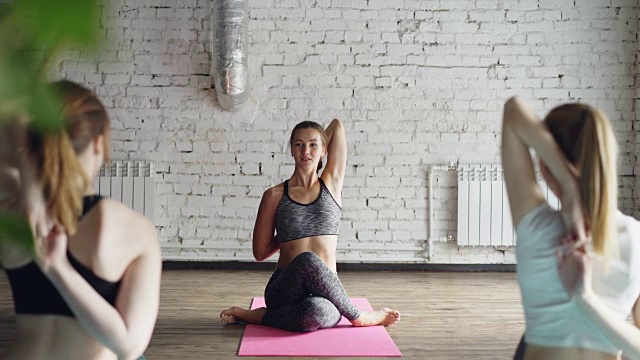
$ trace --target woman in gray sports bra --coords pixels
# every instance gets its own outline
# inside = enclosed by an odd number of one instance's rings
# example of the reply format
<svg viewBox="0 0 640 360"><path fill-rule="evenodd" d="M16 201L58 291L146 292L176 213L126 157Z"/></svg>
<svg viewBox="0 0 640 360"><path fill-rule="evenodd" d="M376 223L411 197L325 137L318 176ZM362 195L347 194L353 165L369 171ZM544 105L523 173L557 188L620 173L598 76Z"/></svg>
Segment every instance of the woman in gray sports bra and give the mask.
<svg viewBox="0 0 640 360"><path fill-rule="evenodd" d="M300 122L293 130L290 139L291 152L295 162L295 170L290 179L265 191L260 204L253 234L253 252L256 260L263 261L280 251L277 267L265 289L266 308L250 310L235 307L222 311L220 316L225 324L240 322L267 325L291 331L312 331L335 326L343 316L356 326L389 325L397 323L400 318L399 312L386 308L371 312L360 312L350 301L336 274L336 251L341 214L341 194L346 166L347 146L344 128L340 120L334 119L325 131L320 124L309 121ZM322 158L327 154L327 164L321 176L317 175L322 166Z"/></svg>

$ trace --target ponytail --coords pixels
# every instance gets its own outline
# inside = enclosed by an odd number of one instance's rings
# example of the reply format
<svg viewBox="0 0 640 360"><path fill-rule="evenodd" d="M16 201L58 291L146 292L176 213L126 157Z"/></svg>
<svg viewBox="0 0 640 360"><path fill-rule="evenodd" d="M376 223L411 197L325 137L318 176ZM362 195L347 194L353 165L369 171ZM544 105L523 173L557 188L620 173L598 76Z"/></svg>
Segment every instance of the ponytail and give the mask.
<svg viewBox="0 0 640 360"><path fill-rule="evenodd" d="M63 130L54 133L38 134L32 134L31 138L33 155L39 164L38 180L46 200L47 211L51 218L61 224L71 236L77 230L77 222L82 212L82 197L88 182L87 177L81 167L74 150L67 132Z"/></svg>
<svg viewBox="0 0 640 360"><path fill-rule="evenodd" d="M64 80L51 84L52 88L60 95L63 105L61 115L64 119L65 128L55 132L40 133L34 130L29 131L29 148L38 170L38 180L44 195L48 214L54 220L61 224L69 235L74 234L77 229L77 223L82 213L82 198L90 182L89 176L82 167L77 156L88 148L98 136L103 136L104 156L105 160L109 161L109 137L110 133L109 120L104 107L95 94L88 89L78 84Z"/></svg>
<svg viewBox="0 0 640 360"><path fill-rule="evenodd" d="M552 110L545 119L545 123L551 134L570 163L577 167L579 174L579 190L586 221L592 240L593 250L598 254L606 258L617 255L617 249L611 245L616 243L610 240L617 236L617 226L615 216L617 208L617 176L616 161L618 150L617 143L608 119L604 113L599 110L584 104L573 103L560 106Z"/></svg>
<svg viewBox="0 0 640 360"><path fill-rule="evenodd" d="M577 165L580 170L579 188L584 208L589 220L594 251L603 256L611 255L612 250L607 240L615 237L617 233L617 225L615 221L615 212L617 208L617 186L616 163L617 144L611 128L605 114L595 109L583 109L580 115L584 124L581 134L578 139L578 149Z"/></svg>

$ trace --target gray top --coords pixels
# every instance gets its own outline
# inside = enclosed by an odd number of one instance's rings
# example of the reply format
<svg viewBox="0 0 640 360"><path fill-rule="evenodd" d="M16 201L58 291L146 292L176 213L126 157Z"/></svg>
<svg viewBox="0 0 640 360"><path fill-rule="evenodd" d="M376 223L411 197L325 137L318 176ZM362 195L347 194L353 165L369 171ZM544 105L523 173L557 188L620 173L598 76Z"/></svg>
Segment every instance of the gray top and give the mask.
<svg viewBox="0 0 640 360"><path fill-rule="evenodd" d="M308 204L303 204L295 201L289 197L288 190L288 180L284 182L284 193L276 209L275 223L278 242L285 242L302 238L321 235L338 235L342 210L333 197L321 178L319 178L321 188L319 196L312 202Z"/></svg>

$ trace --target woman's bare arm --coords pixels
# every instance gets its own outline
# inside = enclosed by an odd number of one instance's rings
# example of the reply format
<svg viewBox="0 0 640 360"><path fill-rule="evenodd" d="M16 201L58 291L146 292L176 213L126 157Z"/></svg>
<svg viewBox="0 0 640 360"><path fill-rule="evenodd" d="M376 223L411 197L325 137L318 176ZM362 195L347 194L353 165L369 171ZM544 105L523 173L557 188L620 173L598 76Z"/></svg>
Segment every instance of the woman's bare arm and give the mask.
<svg viewBox="0 0 640 360"><path fill-rule="evenodd" d="M330 124L325 131L328 138L327 151L327 163L323 171L322 176L323 180L330 185L334 196L340 205L341 201L341 193L344 181L347 159L347 146L345 130L341 121L335 118Z"/></svg>
<svg viewBox="0 0 640 360"><path fill-rule="evenodd" d="M577 234L579 239L585 239L585 234L582 210L576 177L564 155L546 127L529 107L524 100L514 96L505 103L502 136L502 159L506 185L513 221L517 225L523 216L545 201L543 194L536 180L533 163L529 151L531 147L546 164L563 189L561 198L563 218L569 229Z"/></svg>
<svg viewBox="0 0 640 360"><path fill-rule="evenodd" d="M619 320L617 316L602 303L595 293L591 292L587 292L577 296L575 300L579 307L588 314L591 320L614 345L622 349L624 355L631 359L640 359L640 331L638 328L624 320Z"/></svg>
<svg viewBox="0 0 640 360"><path fill-rule="evenodd" d="M278 192L276 188L269 188L263 195L259 208L253 232L253 250L254 258L258 261L264 261L279 251L279 243L274 235L275 229L275 214L277 204L282 195Z"/></svg>
<svg viewBox="0 0 640 360"><path fill-rule="evenodd" d="M25 212L34 234L46 234L49 230L52 224L47 215L44 197L37 180L37 172L32 161L29 156L28 152L27 135L27 127L23 122L17 121L11 121L0 125L0 167L5 167L8 169L17 169L18 176L16 177L19 183L17 194L21 209Z"/></svg>
<svg viewBox="0 0 640 360"><path fill-rule="evenodd" d="M564 246L558 252L558 270L561 278L573 280L569 282L563 280L563 285L578 308L582 310L587 317L613 345L621 349L626 357L633 359L640 359L640 329L623 319L622 319L606 306L592 289L592 273L593 269L590 252L585 244L581 244L565 239ZM634 307L634 316L637 322L637 301Z"/></svg>
<svg viewBox="0 0 640 360"><path fill-rule="evenodd" d="M141 355L149 343L158 314L161 267L161 257L155 228L151 222L136 225L137 229L130 234L139 241L143 242L141 253L129 264L123 276L120 290L114 307L110 304L72 267L66 256L67 240L62 229L57 225L46 240L46 255L38 259L38 264L64 299L85 331L95 338L123 359L135 359Z"/></svg>

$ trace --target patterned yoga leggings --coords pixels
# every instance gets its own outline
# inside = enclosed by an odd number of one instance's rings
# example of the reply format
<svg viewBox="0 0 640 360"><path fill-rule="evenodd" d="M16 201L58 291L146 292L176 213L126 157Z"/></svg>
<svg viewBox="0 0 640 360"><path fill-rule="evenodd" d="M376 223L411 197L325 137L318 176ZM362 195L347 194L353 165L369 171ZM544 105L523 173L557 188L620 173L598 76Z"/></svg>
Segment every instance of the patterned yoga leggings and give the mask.
<svg viewBox="0 0 640 360"><path fill-rule="evenodd" d="M313 252L305 252L297 256L285 269L276 269L268 283L265 292L266 311L262 320L262 324L290 331L307 332L335 326L340 320L342 315L351 320L360 317L360 312L350 301L336 274L330 270L322 260Z"/></svg>

